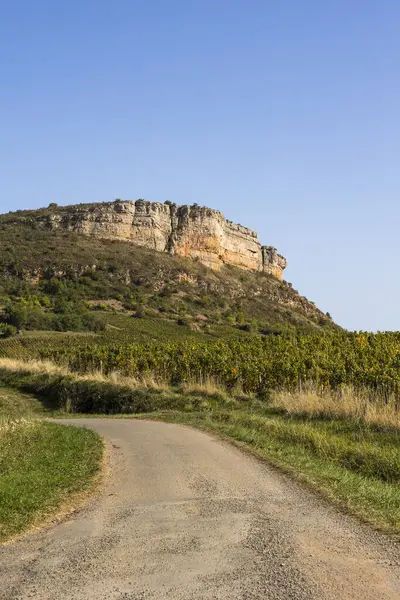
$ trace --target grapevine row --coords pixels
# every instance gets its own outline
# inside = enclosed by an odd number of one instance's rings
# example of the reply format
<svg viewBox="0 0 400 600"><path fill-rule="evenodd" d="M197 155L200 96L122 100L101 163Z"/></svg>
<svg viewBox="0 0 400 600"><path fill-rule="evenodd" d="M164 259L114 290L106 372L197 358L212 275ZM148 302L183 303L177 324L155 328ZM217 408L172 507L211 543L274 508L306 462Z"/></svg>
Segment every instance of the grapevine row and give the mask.
<svg viewBox="0 0 400 600"><path fill-rule="evenodd" d="M246 392L260 392L273 388L293 389L307 381L312 381L323 387L337 388L345 384L367 387L397 393L400 385L400 333L359 333L335 332L322 334L296 335L285 335L210 341L187 340L180 342L164 342L130 343L116 339L67 336L11 340L0 343L0 357L48 359L68 366L71 370L82 373L101 370L105 375L115 371L131 376L141 376L149 374L175 384L190 380L201 380L211 376L230 389L240 384Z"/></svg>

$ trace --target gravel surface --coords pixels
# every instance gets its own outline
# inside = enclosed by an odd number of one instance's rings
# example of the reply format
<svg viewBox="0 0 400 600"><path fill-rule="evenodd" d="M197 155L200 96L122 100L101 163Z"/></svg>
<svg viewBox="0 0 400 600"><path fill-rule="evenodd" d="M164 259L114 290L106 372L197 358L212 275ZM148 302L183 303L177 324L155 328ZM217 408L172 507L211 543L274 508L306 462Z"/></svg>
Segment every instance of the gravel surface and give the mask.
<svg viewBox="0 0 400 600"><path fill-rule="evenodd" d="M314 600L400 600L399 549L396 541L376 533L338 512L331 506L269 467L226 443L200 432L178 425L131 420L83 419L71 422L96 429L109 443L109 475L100 493L65 522L38 531L0 548L0 598L6 600L145 600L149 599L194 600L229 599Z"/></svg>

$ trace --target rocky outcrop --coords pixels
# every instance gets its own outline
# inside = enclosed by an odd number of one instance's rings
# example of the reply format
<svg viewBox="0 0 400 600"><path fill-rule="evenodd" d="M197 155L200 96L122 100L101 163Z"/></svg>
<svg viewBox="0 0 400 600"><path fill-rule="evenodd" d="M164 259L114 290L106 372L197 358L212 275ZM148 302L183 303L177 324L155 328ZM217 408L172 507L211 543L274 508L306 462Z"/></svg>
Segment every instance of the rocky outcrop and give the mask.
<svg viewBox="0 0 400 600"><path fill-rule="evenodd" d="M37 212L34 219L35 225L53 230L60 229L88 235L103 239L123 240L155 250L192 258L215 270L226 264L250 270L266 272L281 280L283 271L287 264L286 259L277 253L276 249L270 246L261 246L256 233L247 228L227 220L221 212L197 205L187 206L179 206L169 203L162 204L142 200L132 201L116 201L111 203L93 204L50 208Z"/></svg>
<svg viewBox="0 0 400 600"><path fill-rule="evenodd" d="M287 265L287 260L277 252L276 248L269 246L262 246L262 257L263 271L268 273L272 275L281 280L283 271Z"/></svg>

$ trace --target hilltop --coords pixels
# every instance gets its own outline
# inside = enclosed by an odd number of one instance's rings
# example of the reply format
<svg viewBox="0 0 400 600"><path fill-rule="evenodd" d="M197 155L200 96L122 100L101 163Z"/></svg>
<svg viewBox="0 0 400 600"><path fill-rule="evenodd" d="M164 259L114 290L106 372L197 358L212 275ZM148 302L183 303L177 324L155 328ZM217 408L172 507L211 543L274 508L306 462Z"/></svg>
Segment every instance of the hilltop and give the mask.
<svg viewBox="0 0 400 600"><path fill-rule="evenodd" d="M3 319L20 329L97 330L114 323L116 312L127 318L144 317L178 323L193 331L206 332L223 326L227 332L267 333L285 330L316 330L335 327L330 318L280 278L287 261L272 248L261 246L255 233L241 226L230 223L217 211L200 207L177 207L152 203L119 202L59 208L55 205L35 211L20 211L0 216L0 304L4 308ZM160 227L160 215L176 214L176 223L171 229Z"/></svg>
<svg viewBox="0 0 400 600"><path fill-rule="evenodd" d="M164 204L142 200L132 201L117 200L113 202L85 204L63 207L59 207L54 203L45 209L12 213L3 218L3 222L30 224L34 227L52 231L68 231L91 236L100 239L108 239L129 242L142 247L179 256L190 257L215 270L219 270L224 265L232 265L248 270L259 271L271 274L281 280L283 271L287 265L286 259L272 246L262 246L258 239L257 233L248 228L227 220L221 212L195 204L179 206L167 200Z"/></svg>

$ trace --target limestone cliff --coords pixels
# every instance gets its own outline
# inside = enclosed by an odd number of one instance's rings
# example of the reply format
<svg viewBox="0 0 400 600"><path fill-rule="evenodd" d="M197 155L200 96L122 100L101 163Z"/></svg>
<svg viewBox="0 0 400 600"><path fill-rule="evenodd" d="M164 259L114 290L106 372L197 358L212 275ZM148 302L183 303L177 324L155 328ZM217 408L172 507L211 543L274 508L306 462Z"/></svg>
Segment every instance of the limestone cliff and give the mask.
<svg viewBox="0 0 400 600"><path fill-rule="evenodd" d="M281 280L283 271L287 264L286 259L277 253L276 249L270 246L261 246L256 233L249 229L226 220L221 212L206 207L155 203L142 200L132 201L117 201L108 203L80 205L65 207L52 206L42 211L37 211L33 219L34 225L54 230L60 229L84 234L102 239L122 240L151 249L192 258L214 269L218 269L224 264L233 265L244 269L269 273Z"/></svg>

